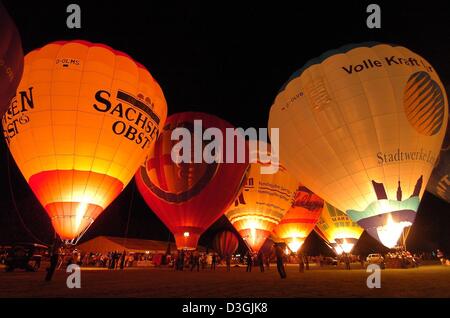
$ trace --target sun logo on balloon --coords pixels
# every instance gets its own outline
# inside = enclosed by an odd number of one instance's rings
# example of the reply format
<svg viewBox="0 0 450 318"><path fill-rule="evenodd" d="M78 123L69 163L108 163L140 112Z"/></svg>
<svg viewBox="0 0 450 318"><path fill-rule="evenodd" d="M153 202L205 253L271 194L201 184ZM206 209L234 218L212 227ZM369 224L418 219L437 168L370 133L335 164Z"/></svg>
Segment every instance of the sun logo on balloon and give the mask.
<svg viewBox="0 0 450 318"><path fill-rule="evenodd" d="M407 119L412 126L418 133L428 136L432 136L438 133L442 126L445 113L445 101L442 90L438 83L432 79L428 73L423 71L419 71L411 75L406 84L404 92L404 108Z"/></svg>

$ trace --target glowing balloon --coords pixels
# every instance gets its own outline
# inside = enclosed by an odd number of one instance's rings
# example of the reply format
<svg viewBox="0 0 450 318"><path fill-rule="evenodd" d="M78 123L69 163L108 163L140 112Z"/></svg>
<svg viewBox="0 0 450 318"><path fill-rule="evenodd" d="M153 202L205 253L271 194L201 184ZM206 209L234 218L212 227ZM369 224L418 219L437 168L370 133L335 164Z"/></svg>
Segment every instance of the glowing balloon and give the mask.
<svg viewBox="0 0 450 318"><path fill-rule="evenodd" d="M279 128L280 156L287 168L315 193L346 213L373 236L387 246L392 245L392 238L387 242L379 236L380 231L386 232L391 227L398 234L398 226L386 227L389 214L394 222L404 226L413 224L419 203L439 152L445 134L448 118L447 96L437 73L426 60L404 47L373 43L366 44L350 46L329 52L309 62L292 76L279 93L270 111L269 128Z"/></svg>
<svg viewBox="0 0 450 318"><path fill-rule="evenodd" d="M101 212L121 193L145 158L157 138L166 118L167 107L161 88L146 69L125 54L104 45L80 41L51 43L26 55L24 73L16 95L3 119L4 134L12 154L19 168L48 214L56 231L63 240L73 240L80 237Z"/></svg>
<svg viewBox="0 0 450 318"><path fill-rule="evenodd" d="M222 258L233 255L238 248L239 242L237 237L233 232L229 231L223 231L221 232L220 232L214 237L213 244L214 249L217 251Z"/></svg>
<svg viewBox="0 0 450 318"><path fill-rule="evenodd" d="M322 213L314 230L334 249L337 254L341 254L343 252L350 253L352 249L364 231L358 224L354 222L343 212L337 209L331 205L325 202Z"/></svg>
<svg viewBox="0 0 450 318"><path fill-rule="evenodd" d="M176 163L172 160L172 153L179 141L172 139L172 132L177 128L183 128L187 130L192 138L192 148L199 146L201 154L208 149L210 142L197 139L194 121L200 120L202 127L205 131L209 128L216 127L225 137L227 128L234 128L229 123L215 116L202 113L187 112L172 115L168 119L161 135L146 161L145 165L138 170L135 177L138 189L148 205L174 235L178 249L196 249L200 235L221 216L233 200L241 185L249 163L224 163L218 162L206 163L203 159L195 164L195 150L188 157L194 156L192 162ZM221 153L226 156L228 146L224 146Z"/></svg>
<svg viewBox="0 0 450 318"><path fill-rule="evenodd" d="M13 21L0 1L0 115L2 115L9 105L10 100L15 96L17 87L21 78L23 70L23 53L20 35Z"/></svg>
<svg viewBox="0 0 450 318"><path fill-rule="evenodd" d="M324 203L322 199L313 193L308 189L302 185L300 185L297 190L294 203L280 222L274 229L275 237L284 241L288 246L291 251L296 253L302 246L306 238L314 228L321 214Z"/></svg>
<svg viewBox="0 0 450 318"><path fill-rule="evenodd" d="M263 244L291 206L298 183L288 172L284 166L280 164L278 172L271 174L262 174L260 169L263 164L259 162L249 164L250 168L247 180L242 190L236 199L234 204L229 207L225 214L247 244L254 252L258 252Z"/></svg>

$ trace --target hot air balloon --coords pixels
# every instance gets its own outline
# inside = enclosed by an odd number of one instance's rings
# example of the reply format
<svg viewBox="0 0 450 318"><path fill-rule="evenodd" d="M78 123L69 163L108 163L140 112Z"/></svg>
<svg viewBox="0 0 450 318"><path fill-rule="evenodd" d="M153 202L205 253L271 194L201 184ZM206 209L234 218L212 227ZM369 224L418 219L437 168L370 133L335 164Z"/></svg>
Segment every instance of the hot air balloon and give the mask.
<svg viewBox="0 0 450 318"><path fill-rule="evenodd" d="M447 130L443 145L437 161L434 168L429 180L427 187L427 191L431 192L434 195L450 203L450 125L447 125Z"/></svg>
<svg viewBox="0 0 450 318"><path fill-rule="evenodd" d="M199 131L200 135L209 128L218 129L225 137L227 128L234 129L232 125L215 116L203 113L187 112L172 115L168 118L163 131L154 148L150 153L144 165L140 167L136 174L135 178L138 189L149 207L156 214L175 236L176 244L178 249L196 249L200 235L221 216L233 200L241 185L248 166L247 162L240 163L236 160L232 163L215 160L208 164L205 160L195 161L195 151L200 150L200 155L208 150L211 143L196 138ZM182 128L189 133L189 142L195 149L190 153L184 153L185 149L176 152L175 156L194 156L193 161L176 163L172 158L175 150L181 141L172 140L172 134L178 128ZM225 156L230 148L227 140L227 145L218 150L215 155L221 155ZM195 121L201 121L201 128L197 131Z"/></svg>
<svg viewBox="0 0 450 318"><path fill-rule="evenodd" d="M281 163L277 172L272 174L261 174L261 168L264 164L259 161L250 164L247 180L235 201L228 209L225 214L229 220L233 225L253 252L257 253L275 227L281 220L292 204L298 183L291 175Z"/></svg>
<svg viewBox="0 0 450 318"><path fill-rule="evenodd" d="M161 88L144 67L125 54L104 45L81 41L51 43L26 55L24 73L15 98L3 119L3 127L9 148L19 168L33 191L49 215L55 230L63 240L75 243L105 208L121 193L145 158L157 138L166 118L167 107Z"/></svg>
<svg viewBox="0 0 450 318"><path fill-rule="evenodd" d="M419 203L439 152L446 130L448 114L446 93L434 68L423 58L405 47L376 43L347 46L327 53L309 62L292 76L282 88L271 107L269 122L269 128L279 128L280 156L289 170L301 180L304 185L339 209L346 212L351 218L387 247L395 246L403 229L414 222Z"/></svg>
<svg viewBox="0 0 450 318"><path fill-rule="evenodd" d="M218 252L221 258L225 258L226 256L230 256L235 253L238 247L239 243L237 236L232 232L230 231L224 231L217 233L213 240L213 246L216 252Z"/></svg>
<svg viewBox="0 0 450 318"><path fill-rule="evenodd" d="M338 254L346 253L350 253L356 243L362 234L364 229L354 222L343 212L337 209L325 201L321 216L315 228L316 233L323 238L326 243Z"/></svg>
<svg viewBox="0 0 450 318"><path fill-rule="evenodd" d="M308 189L302 185L299 185L296 194L294 202L292 206L274 229L275 237L284 241L292 252L297 253L299 249L300 249L306 238L314 228L322 212L324 201Z"/></svg>
<svg viewBox="0 0 450 318"><path fill-rule="evenodd" d="M20 35L13 21L0 1L0 115L2 115L8 107L11 99L16 93L16 89L22 76L23 68L23 53Z"/></svg>

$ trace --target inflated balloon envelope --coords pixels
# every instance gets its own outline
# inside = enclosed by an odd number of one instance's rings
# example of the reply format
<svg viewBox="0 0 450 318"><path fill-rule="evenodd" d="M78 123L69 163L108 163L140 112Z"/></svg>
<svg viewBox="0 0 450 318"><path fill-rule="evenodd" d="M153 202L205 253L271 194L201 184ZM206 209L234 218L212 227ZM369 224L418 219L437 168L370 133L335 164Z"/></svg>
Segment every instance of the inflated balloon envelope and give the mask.
<svg viewBox="0 0 450 318"><path fill-rule="evenodd" d="M298 187L295 197L294 202L290 208L273 231L274 236L278 240L284 241L292 252L296 253L301 247L308 236L314 228L322 212L324 201L304 186L300 184Z"/></svg>
<svg viewBox="0 0 450 318"><path fill-rule="evenodd" d="M241 191L233 204L229 207L225 213L226 216L242 237L250 249L254 252L258 252L275 227L284 216L291 206L293 202L298 183L295 179L279 160L275 158L279 166L277 172L272 174L265 174L261 173L261 167L270 164L259 161L251 163L247 179ZM270 151L269 145L264 147ZM257 153L262 149L257 149Z"/></svg>
<svg viewBox="0 0 450 318"><path fill-rule="evenodd" d="M167 106L161 89L145 67L137 63L127 55L104 45L77 40L53 42L26 55L24 72L18 91L2 121L6 141L19 168L49 216L55 230L63 240L74 242L83 234L101 212L118 196L134 175L135 171L143 162L164 124L167 113Z"/></svg>
<svg viewBox="0 0 450 318"><path fill-rule="evenodd" d="M0 115L2 115L8 107L11 99L15 96L16 90L21 78L23 70L23 53L20 35L14 23L1 2L0 3Z"/></svg>
<svg viewBox="0 0 450 318"><path fill-rule="evenodd" d="M356 222L364 227L373 236L389 248L395 246L403 228L412 224L446 132L448 109L446 92L434 68L423 58L406 48L399 46L375 43L365 43L343 47L326 53L317 59L313 59L291 77L278 94L270 111L269 128L279 128L281 160L303 184L339 209L345 211Z"/></svg>
<svg viewBox="0 0 450 318"><path fill-rule="evenodd" d="M237 237L233 232L225 230L220 232L216 234L213 240L213 246L215 250L215 251L219 253L220 257L224 258L229 257L233 254L234 254L237 249L239 245L239 242Z"/></svg>
<svg viewBox="0 0 450 318"><path fill-rule="evenodd" d="M231 124L215 116L203 113L186 112L171 115L168 119L154 149L150 153L144 165L140 167L135 176L137 187L147 204L169 229L173 233L178 249L196 249L201 234L219 218L234 199L244 180L248 166L247 159L241 163L237 162L237 141L235 140L231 147L228 139L221 149L223 159L232 148L236 156L232 162L221 162L220 160L208 163L202 158L196 163L194 151L199 150L200 158L211 141L203 140L202 136L196 136L194 121L201 121L202 131L198 131L201 135L209 128L218 129L224 137L227 129L235 129ZM183 128L187 130L192 138L192 148L176 150L181 140L172 139L172 133L178 128ZM187 150L193 150L187 157L192 158L191 162L183 162L177 163L172 156L185 155Z"/></svg>

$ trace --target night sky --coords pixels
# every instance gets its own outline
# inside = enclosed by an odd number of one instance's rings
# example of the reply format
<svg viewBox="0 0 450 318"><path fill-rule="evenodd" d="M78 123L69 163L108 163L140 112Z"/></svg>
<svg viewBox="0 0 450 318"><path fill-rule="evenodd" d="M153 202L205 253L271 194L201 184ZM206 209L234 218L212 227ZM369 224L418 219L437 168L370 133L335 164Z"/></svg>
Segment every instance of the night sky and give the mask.
<svg viewBox="0 0 450 318"><path fill-rule="evenodd" d="M214 114L240 127L266 127L271 104L278 90L294 71L311 59L326 51L350 43L377 41L403 45L423 56L437 69L443 83L448 87L450 82L450 31L448 19L450 15L450 1L428 1L415 4L406 1L376 2L382 7L382 29L369 29L365 26L367 1L336 1L335 5L326 1L296 1L296 5L277 2L266 4L216 3L212 5L187 3L176 5L151 4L147 1L13 1L2 1L19 27L25 53L56 40L82 39L106 44L127 53L146 66L162 87L168 104L169 114L185 111L201 111ZM53 232L49 219L18 170L2 138L0 148L1 157L0 182L1 187L0 214L0 242L27 241L39 240L48 243L53 239ZM132 182L114 202L103 213L86 234L84 240L99 235L110 235L165 240L171 239L169 231L147 207ZM440 248L450 252L450 205L426 192L407 243L411 250L428 250ZM82 30L66 28L66 6L74 2L82 7ZM207 245L215 233L224 228L233 228L223 216L202 238L200 244ZM327 247L313 234L304 245L309 255L324 252ZM379 250L381 246L364 233L356 249L364 253Z"/></svg>

